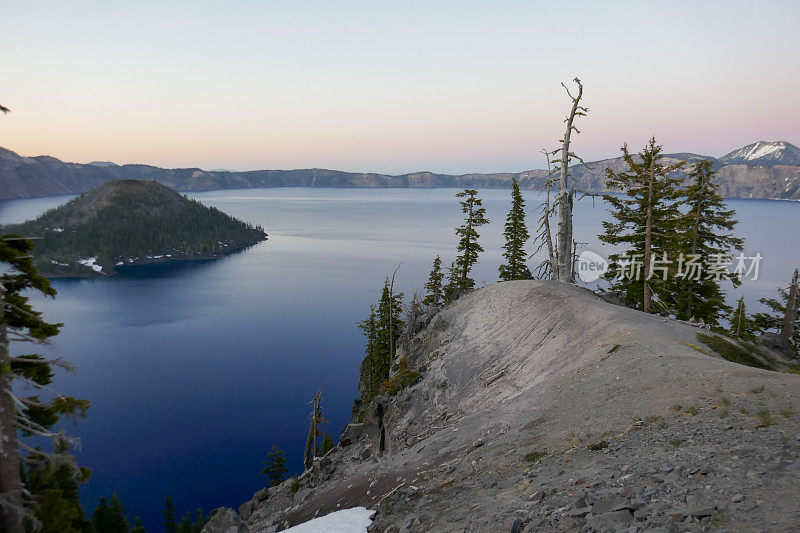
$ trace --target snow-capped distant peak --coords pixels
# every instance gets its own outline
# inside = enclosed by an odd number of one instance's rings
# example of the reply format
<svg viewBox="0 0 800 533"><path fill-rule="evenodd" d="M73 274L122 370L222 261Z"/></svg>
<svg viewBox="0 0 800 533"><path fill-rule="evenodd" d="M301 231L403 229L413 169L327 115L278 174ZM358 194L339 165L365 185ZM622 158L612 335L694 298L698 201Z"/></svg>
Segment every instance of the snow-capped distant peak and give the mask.
<svg viewBox="0 0 800 533"><path fill-rule="evenodd" d="M800 165L800 148L784 141L776 141L772 142L764 141L759 141L736 150L732 151L721 158L722 162L728 164L790 165Z"/></svg>

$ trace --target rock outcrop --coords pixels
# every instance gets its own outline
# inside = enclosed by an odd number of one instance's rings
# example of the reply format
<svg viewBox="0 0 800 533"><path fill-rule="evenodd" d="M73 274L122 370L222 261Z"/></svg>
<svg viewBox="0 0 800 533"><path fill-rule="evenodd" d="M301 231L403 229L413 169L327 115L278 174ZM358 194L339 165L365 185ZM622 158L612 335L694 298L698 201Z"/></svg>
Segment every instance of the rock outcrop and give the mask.
<svg viewBox="0 0 800 533"><path fill-rule="evenodd" d="M370 531L602 531L662 528L667 531L706 531L715 528L792 530L800 518L796 503L800 492L800 375L747 367L725 360L697 338L705 329L614 305L577 286L537 281L502 282L470 293L421 323L403 349L409 363L423 375L421 381L393 396L380 396L364 407L363 423L355 420L344 432L339 446L298 478L260 492L240 509L240 532L276 531L340 509L361 506L378 511ZM779 368L797 368L790 362Z"/></svg>

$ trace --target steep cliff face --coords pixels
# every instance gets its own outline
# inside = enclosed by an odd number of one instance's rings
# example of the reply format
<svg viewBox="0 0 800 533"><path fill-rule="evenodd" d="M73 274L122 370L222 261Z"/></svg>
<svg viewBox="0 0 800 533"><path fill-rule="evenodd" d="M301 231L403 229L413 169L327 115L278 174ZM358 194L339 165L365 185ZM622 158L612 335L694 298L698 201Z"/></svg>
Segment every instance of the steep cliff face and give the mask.
<svg viewBox="0 0 800 533"><path fill-rule="evenodd" d="M0 199L9 199L81 193L112 179L153 179L178 190L187 191L267 187L418 187L450 187L509 188L513 178L517 178L523 188L538 188L548 176L546 170L532 170L519 173L478 173L451 175L421 172L398 175L374 173L354 173L323 169L261 170L240 172L208 171L196 168L166 169L145 165L116 165L112 163L94 163L86 164L66 163L50 156L24 157L0 147ZM715 160L720 172L718 179L726 196L732 198L762 198L800 200L800 149L782 141L779 147L773 150L752 145L731 153L728 160L693 154L673 154L666 157L666 163L703 158ZM624 169L622 158L612 158L573 167L573 173L580 189L593 192L604 192L606 167L616 171Z"/></svg>
<svg viewBox="0 0 800 533"><path fill-rule="evenodd" d="M706 332L690 325L615 306L578 287L547 282L521 281L500 283L473 292L420 323L402 353L424 378L395 396L376 397L366 408L362 423L355 418L345 430L339 446L299 478L302 487L293 494L290 482L259 492L239 509L242 522L232 531L275 531L339 509L361 506L378 511L370 531L507 531L521 526L523 530L603 530L628 527L679 527L685 531L727 522L732 528L771 523L784 527L800 518L795 506L800 478L800 427L792 414L800 411L800 376L728 363L697 339Z"/></svg>

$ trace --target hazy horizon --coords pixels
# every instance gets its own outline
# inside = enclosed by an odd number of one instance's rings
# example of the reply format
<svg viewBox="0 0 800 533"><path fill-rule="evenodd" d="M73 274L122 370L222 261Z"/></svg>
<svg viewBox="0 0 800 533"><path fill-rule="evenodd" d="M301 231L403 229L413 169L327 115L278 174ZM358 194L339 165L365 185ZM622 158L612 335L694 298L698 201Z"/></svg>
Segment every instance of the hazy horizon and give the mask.
<svg viewBox="0 0 800 533"><path fill-rule="evenodd" d="M574 149L588 161L616 157L624 141L637 150L654 134L667 153L692 152L716 157L757 140L784 140L798 145L800 72L795 67L799 38L793 23L800 18L800 4L777 1L757 6L744 2L599 3L581 2L559 5L507 1L487 5L477 2L405 3L401 6L357 1L343 6L305 2L233 2L223 6L210 2L111 4L94 1L62 3L47 1L6 6L0 34L7 74L0 101L13 111L0 119L0 145L26 156L49 155L71 162L112 161L119 164L138 163L170 168L193 167L230 170L312 168L395 174L422 171L453 174L476 172L516 172L544 167L540 149L557 147L569 102L560 83L581 77L590 114L579 121Z"/></svg>

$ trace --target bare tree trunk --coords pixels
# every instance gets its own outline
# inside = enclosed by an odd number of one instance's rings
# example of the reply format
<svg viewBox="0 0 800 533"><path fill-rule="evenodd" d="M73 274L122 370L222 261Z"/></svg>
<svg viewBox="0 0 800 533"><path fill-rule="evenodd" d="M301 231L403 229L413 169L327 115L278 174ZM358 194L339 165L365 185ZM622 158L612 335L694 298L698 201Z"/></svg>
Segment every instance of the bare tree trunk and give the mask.
<svg viewBox="0 0 800 533"><path fill-rule="evenodd" d="M304 456L304 466L307 470L311 465L311 461L312 447L315 439L314 434L314 424L313 413L312 418L309 430L305 447Z"/></svg>
<svg viewBox="0 0 800 533"><path fill-rule="evenodd" d="M574 79L578 85L578 93L575 98L567 91L573 103L570 113L565 121L566 129L561 150L561 162L559 186L559 222L557 238L557 252L556 280L570 283L574 282L573 261L573 200L574 194L569 178L569 164L571 156L570 150L571 134L575 128L573 124L575 117L580 114L582 109L579 103L582 96L582 85L579 79Z"/></svg>
<svg viewBox="0 0 800 533"><path fill-rule="evenodd" d="M315 445L318 434L317 422L322 418L320 417L321 388L315 395L311 403L312 407L310 426L305 448L304 457L304 465L306 469L310 468L313 462L313 458L315 455Z"/></svg>
<svg viewBox="0 0 800 533"><path fill-rule="evenodd" d="M652 221L653 199L654 182L655 178L654 171L654 159L651 159L648 192L648 200L646 220L643 266L644 287L643 288L643 312L650 312L652 300L652 293L648 278L650 273L651 261L652 237Z"/></svg>
<svg viewBox="0 0 800 533"><path fill-rule="evenodd" d="M551 187L553 183L551 162L550 157L551 154L547 149L542 149L547 161L547 179L542 187L546 190L546 200L541 204L542 214L539 220L540 223L537 232L536 239L542 241L534 254L541 250L546 244L548 257L537 269L538 273L544 276L548 275L555 280L556 276L557 260L553 243L550 219L552 210L550 202L550 197Z"/></svg>
<svg viewBox="0 0 800 533"><path fill-rule="evenodd" d="M781 332L781 336L791 343L797 318L798 309L797 305L798 295L798 278L799 274L798 269L795 269L792 283L790 287L784 320Z"/></svg>
<svg viewBox="0 0 800 533"><path fill-rule="evenodd" d="M547 196L545 209L545 214L543 220L548 251L548 256L551 270L554 270L557 261L554 250L549 219L550 203L550 187L548 184L547 189Z"/></svg>
<svg viewBox="0 0 800 533"><path fill-rule="evenodd" d="M22 518L22 485L20 477L20 462L19 451L17 447L17 434L15 422L15 407L11 391L11 379L9 359L9 343L6 327L3 321L4 317L4 306L0 305L0 530L9 533L23 533ZM5 292L4 287L0 283L0 304L4 302Z"/></svg>
<svg viewBox="0 0 800 533"><path fill-rule="evenodd" d="M744 316L744 304L743 300L740 300L738 306L739 316L738 316L736 332L736 339L740 338L741 334L741 328Z"/></svg>

